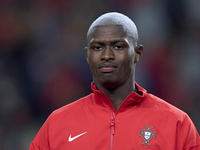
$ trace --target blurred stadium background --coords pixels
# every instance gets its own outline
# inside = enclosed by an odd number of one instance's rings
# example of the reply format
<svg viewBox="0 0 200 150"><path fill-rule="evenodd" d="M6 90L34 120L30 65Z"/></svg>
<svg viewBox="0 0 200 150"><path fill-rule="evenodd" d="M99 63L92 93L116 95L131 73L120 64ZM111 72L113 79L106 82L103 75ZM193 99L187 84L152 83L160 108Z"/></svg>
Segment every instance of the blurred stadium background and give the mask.
<svg viewBox="0 0 200 150"><path fill-rule="evenodd" d="M137 67L136 81L150 92L164 99L170 103L187 112L193 121L198 131L200 132L200 37L200 0L194 0L103 0L99 1L93 0L79 0L75 1L69 0L1 0L0 3L0 150L27 150L31 142L48 115L54 110L77 99L90 93L90 85L92 78L90 71L85 59L84 47L86 46L86 33L88 28L92 21L102 14L107 12L116 11L126 14L136 23L139 33L140 43L144 45L144 53Z"/></svg>

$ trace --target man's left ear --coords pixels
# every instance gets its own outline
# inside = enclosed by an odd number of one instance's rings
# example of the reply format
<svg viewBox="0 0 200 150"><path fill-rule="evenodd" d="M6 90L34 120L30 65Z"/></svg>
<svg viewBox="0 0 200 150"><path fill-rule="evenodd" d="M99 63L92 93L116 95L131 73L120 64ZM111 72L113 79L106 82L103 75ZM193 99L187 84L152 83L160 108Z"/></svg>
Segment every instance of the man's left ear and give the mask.
<svg viewBox="0 0 200 150"><path fill-rule="evenodd" d="M143 47L140 43L136 48L135 46L135 56L134 63L137 63L139 60L143 52Z"/></svg>

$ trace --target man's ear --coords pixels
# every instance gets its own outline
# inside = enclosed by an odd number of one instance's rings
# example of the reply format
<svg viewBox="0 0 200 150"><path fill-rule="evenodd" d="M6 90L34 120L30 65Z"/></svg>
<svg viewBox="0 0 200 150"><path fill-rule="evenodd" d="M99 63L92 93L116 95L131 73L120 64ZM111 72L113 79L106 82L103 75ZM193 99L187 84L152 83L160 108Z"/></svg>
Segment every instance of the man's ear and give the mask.
<svg viewBox="0 0 200 150"><path fill-rule="evenodd" d="M135 46L135 56L134 63L137 63L139 60L143 52L143 47L140 43L136 48Z"/></svg>
<svg viewBox="0 0 200 150"><path fill-rule="evenodd" d="M85 49L86 59L88 64L88 47L83 48Z"/></svg>

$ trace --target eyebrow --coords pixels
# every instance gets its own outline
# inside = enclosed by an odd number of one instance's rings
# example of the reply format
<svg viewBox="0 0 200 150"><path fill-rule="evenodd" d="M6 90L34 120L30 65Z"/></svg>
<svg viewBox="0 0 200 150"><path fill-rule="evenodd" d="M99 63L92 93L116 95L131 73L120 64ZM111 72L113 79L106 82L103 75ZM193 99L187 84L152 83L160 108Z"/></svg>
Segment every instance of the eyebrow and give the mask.
<svg viewBox="0 0 200 150"><path fill-rule="evenodd" d="M97 40L92 39L90 42L90 44L104 44L105 42L104 42L105 40L103 41L102 40L99 40L97 39ZM116 40L115 39L113 41L109 41L111 44L114 44L119 42L125 42L125 43L129 43L129 42L123 39L116 39ZM108 41L108 40L107 40Z"/></svg>

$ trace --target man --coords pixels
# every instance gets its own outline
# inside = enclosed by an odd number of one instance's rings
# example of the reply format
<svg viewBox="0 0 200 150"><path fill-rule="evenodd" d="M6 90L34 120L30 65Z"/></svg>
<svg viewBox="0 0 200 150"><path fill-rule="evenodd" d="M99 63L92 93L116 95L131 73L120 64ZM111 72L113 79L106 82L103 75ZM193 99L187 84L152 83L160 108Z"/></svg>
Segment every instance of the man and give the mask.
<svg viewBox="0 0 200 150"><path fill-rule="evenodd" d="M30 150L116 150L142 150L146 149L151 150L200 150L200 139L197 131L194 125L188 116L184 112L153 95L149 94L135 82L135 67L143 51L142 45L138 44L138 34L135 24L125 15L118 13L108 13L101 16L94 21L90 27L87 34L87 39L86 58L93 76L93 80L91 87L94 93L80 99L53 112L48 118L40 130L31 144Z"/></svg>

